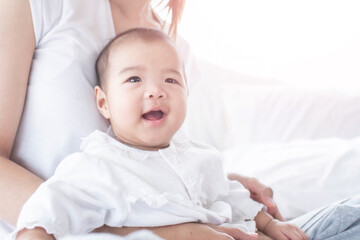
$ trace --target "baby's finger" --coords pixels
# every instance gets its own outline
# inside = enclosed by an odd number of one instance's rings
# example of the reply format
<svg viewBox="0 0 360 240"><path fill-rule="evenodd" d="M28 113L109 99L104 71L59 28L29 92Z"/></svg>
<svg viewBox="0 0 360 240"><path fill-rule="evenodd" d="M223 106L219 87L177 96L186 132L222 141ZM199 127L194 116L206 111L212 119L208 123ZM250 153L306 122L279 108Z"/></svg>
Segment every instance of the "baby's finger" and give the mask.
<svg viewBox="0 0 360 240"><path fill-rule="evenodd" d="M273 191L271 188L261 184L260 182L259 185L263 185L262 190L258 195L260 195L257 197L261 203L262 202L268 209L267 212L271 215L276 219L281 220L279 221L284 221L284 219L281 214L273 198Z"/></svg>
<svg viewBox="0 0 360 240"><path fill-rule="evenodd" d="M287 235L290 240L303 240L303 238L300 233L297 232L296 229L293 231L288 232L288 233Z"/></svg>
<svg viewBox="0 0 360 240"><path fill-rule="evenodd" d="M264 204L268 207L267 212L271 215L276 219L281 221L285 221L285 220L281 214L275 202L271 199L274 203L272 207L269 207L269 205Z"/></svg>
<svg viewBox="0 0 360 240"><path fill-rule="evenodd" d="M307 235L302 231L303 230L297 229L297 232L301 235L303 240L308 240L308 239Z"/></svg>
<svg viewBox="0 0 360 240"><path fill-rule="evenodd" d="M294 240L307 240L307 238L303 238L307 236L301 231L301 230L296 227L294 228L295 227L288 228L291 226L288 226L287 231L283 233L289 238L287 239Z"/></svg>

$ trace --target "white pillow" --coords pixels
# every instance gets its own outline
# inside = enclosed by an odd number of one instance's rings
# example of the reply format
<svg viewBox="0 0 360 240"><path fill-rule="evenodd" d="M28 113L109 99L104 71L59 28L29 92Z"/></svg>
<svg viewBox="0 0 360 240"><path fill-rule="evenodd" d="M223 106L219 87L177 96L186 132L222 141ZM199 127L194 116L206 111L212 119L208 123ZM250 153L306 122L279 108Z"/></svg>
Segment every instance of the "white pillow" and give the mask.
<svg viewBox="0 0 360 240"><path fill-rule="evenodd" d="M274 85L256 85L228 84L221 86L226 119L229 131L228 139L234 144L254 142L285 141L302 138L315 139L331 137L350 138L360 136L360 96L348 95L338 90L321 88L312 88L300 86L282 84Z"/></svg>
<svg viewBox="0 0 360 240"><path fill-rule="evenodd" d="M228 147L228 135L229 127L227 122L227 118L225 114L224 99L223 94L228 94L224 92L223 86L229 86L234 83L238 86L254 85L255 84L263 86L271 85L277 83L276 81L259 78L243 75L238 73L207 62L202 60L198 60L197 63L201 74L200 79L197 79L190 92L188 103L188 109L186 121L183 128L186 132L186 136L191 139L203 142L222 150Z"/></svg>

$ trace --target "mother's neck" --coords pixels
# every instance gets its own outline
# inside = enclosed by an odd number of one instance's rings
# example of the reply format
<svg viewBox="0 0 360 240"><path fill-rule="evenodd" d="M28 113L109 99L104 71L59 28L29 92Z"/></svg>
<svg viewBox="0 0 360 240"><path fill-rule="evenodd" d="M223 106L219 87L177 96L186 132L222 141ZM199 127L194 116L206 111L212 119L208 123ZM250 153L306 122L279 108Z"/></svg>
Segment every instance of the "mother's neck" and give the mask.
<svg viewBox="0 0 360 240"><path fill-rule="evenodd" d="M151 5L151 0L109 0L113 19L116 34L131 28L138 27L146 27L161 28L161 24L158 21L153 12Z"/></svg>

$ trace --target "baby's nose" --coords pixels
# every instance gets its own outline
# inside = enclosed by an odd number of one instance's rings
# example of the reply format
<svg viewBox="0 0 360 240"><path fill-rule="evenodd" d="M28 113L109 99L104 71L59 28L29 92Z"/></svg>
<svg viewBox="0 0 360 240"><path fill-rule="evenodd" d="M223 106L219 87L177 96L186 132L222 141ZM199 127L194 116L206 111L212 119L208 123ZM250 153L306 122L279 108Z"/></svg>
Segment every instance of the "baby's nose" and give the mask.
<svg viewBox="0 0 360 240"><path fill-rule="evenodd" d="M145 92L145 97L148 98L152 98L159 99L164 98L166 97L166 93L160 89L151 89L153 90L149 90Z"/></svg>

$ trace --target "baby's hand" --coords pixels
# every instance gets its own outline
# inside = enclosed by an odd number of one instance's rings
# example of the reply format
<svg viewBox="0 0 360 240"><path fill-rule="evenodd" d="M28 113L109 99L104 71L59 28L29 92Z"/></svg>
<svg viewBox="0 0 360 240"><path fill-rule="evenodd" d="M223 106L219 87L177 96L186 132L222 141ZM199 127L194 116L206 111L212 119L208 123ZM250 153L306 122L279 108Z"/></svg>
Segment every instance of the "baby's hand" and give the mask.
<svg viewBox="0 0 360 240"><path fill-rule="evenodd" d="M287 239L294 240L308 240L308 238L303 231L293 224L285 222L282 222L275 219L272 219L267 225L264 229L263 232L269 236L275 239L280 240L289 240Z"/></svg>

